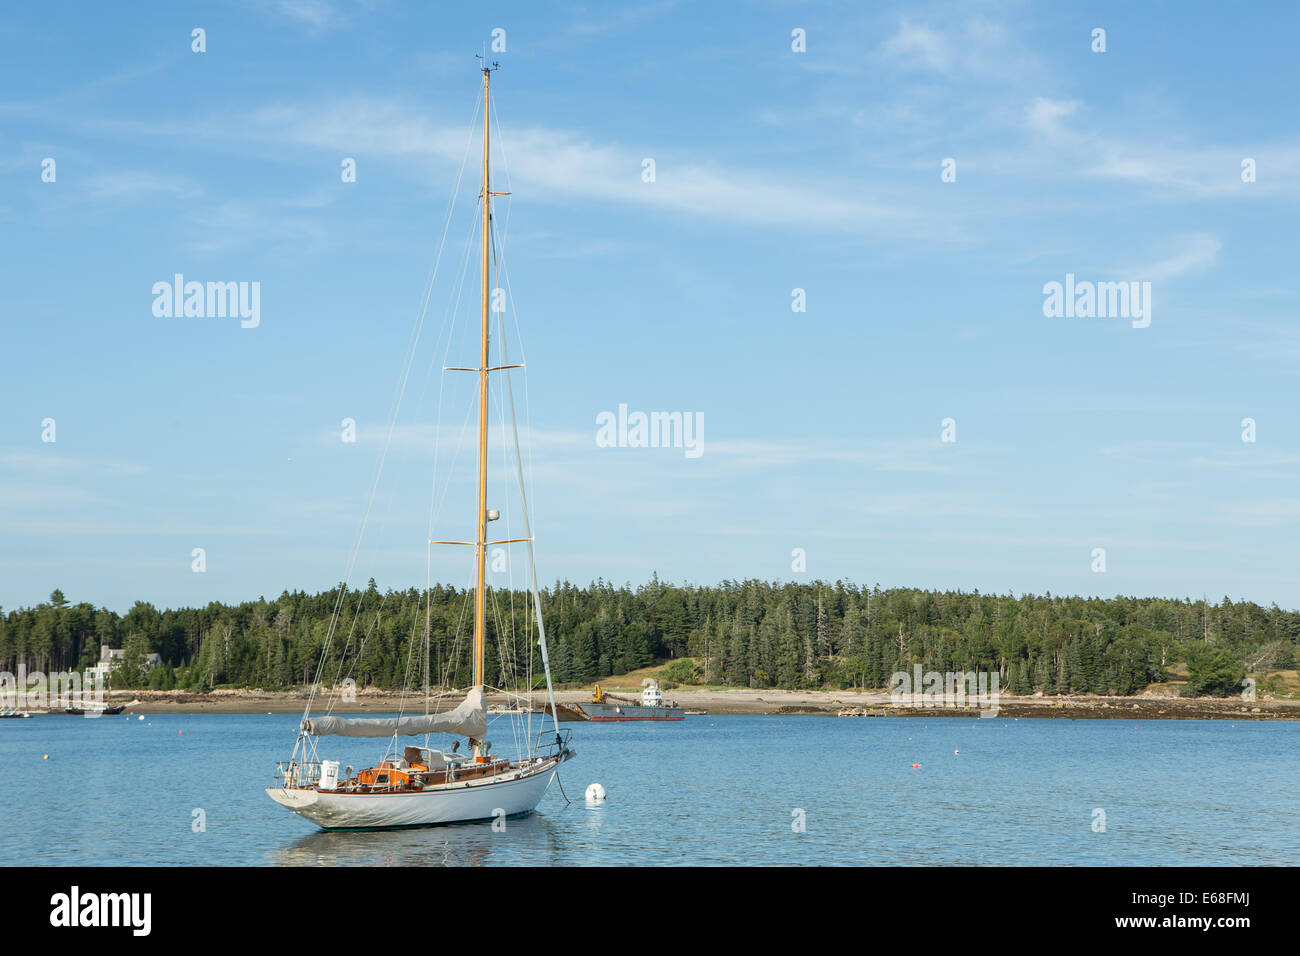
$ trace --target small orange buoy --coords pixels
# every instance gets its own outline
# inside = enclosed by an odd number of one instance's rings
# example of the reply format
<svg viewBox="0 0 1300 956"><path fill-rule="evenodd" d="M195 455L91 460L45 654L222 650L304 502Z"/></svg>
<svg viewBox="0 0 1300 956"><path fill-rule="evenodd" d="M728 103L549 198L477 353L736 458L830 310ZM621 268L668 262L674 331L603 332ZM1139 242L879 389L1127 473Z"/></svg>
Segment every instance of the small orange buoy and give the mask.
<svg viewBox="0 0 1300 956"><path fill-rule="evenodd" d="M921 768L921 764L919 763L914 763L911 765L913 770L914 769L919 769Z"/></svg>
<svg viewBox="0 0 1300 956"><path fill-rule="evenodd" d="M49 755L48 754L44 754L46 755L43 755L43 760L47 760L49 759Z"/></svg>
<svg viewBox="0 0 1300 956"><path fill-rule="evenodd" d="M178 730L178 735L179 735L183 734L183 730Z"/></svg>

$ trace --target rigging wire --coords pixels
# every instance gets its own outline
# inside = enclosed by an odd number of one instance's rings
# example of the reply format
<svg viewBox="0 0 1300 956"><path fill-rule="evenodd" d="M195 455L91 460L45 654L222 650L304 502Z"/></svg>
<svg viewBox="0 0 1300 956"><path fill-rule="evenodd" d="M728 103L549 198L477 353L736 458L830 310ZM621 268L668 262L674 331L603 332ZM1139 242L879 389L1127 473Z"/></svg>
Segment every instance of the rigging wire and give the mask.
<svg viewBox="0 0 1300 956"><path fill-rule="evenodd" d="M441 261L446 239L459 191L459 182L466 164L480 105L476 101L474 113L470 124L464 156L457 180L457 186L450 199L438 248L425 285L425 292L419 313L413 327L396 394L393 401L385 443L370 486L362 519L357 531L326 637L320 660L304 711L304 720L309 716L328 655L330 644L337 629L338 619L349 582L357 560L375 496L395 430L402 400L423 329L428 303ZM336 687L330 691L327 703L332 707Z"/></svg>
<svg viewBox="0 0 1300 956"><path fill-rule="evenodd" d="M537 578L533 534L528 505L529 496L526 492L512 381L507 370L504 386L510 409L510 417L514 440L516 475L525 534L525 544L528 557L532 601L538 629L538 644L546 676L548 698L551 709L557 741L560 735L558 712L555 702L554 691ZM525 389L527 387L526 364L523 360L522 336L518 331L518 316L504 263L504 249L501 248L499 258L498 274L502 276L515 320L516 331L520 344L521 362L524 366ZM501 339L502 365L510 365L507 341L503 328ZM498 261L498 251L494 243L492 250L494 263ZM529 427L530 453L530 475L531 471L531 427Z"/></svg>
<svg viewBox="0 0 1300 956"><path fill-rule="evenodd" d="M475 110L467 139L465 152L448 209L436 256L426 283L422 304L409 340L391 409L385 442L367 492L365 509L356 534L338 593L313 683L310 689L304 718L309 716L328 659L331 643L340 632L340 622L348 596L349 584L355 569L378 489L393 440L410 377L422 335L433 285L437 277L469 152L482 101L476 99ZM498 384L493 397L497 408L502 440L502 466L508 469L510 462L506 442L506 410L510 412L510 431L514 447L514 471L518 489L527 550L531 601L523 603L526 631L528 690L530 705L532 692L533 658L531 640L533 621L535 616L538 636L537 643L546 673L546 683L558 743L560 734L553 684L550 671L545 631L538 586L529 503L535 480L532 468L532 441L530 404L526 369L524 377L524 397L528 446L529 479L525 488L523 460L519 438L518 418L510 369L505 369L506 381ZM445 482L440 491L438 485L441 445L441 426L436 424L434 434L434 479L432 483L426 550L426 588L413 613L399 712L405 713L407 693L412 675L416 649L421 648L426 714L430 695L428 683L432 617L431 547L434 528L438 523L450 490L452 478L473 409L472 402L466 413ZM492 589L492 608L496 626L495 641L498 652L498 675L503 682L518 687L520 678L519 650L516 646L515 624L517 616L513 579L513 563L507 548L507 589L509 601L509 627L504 622L499 589ZM349 655L369 594L369 588L356 596L356 606L347 630L347 639L339 656L334 685L328 691L327 706L332 709L339 686L339 678L346 666L349 677L362 663L371 638L380 631L384 606L392 593L391 589L381 597L368 627L362 626L356 652ZM456 321L465 289L472 242L476 230L471 229L458 274L438 336L438 342L446 335L444 354L444 370L440 380L438 400L438 419L440 423L446 388L446 358L450 352ZM504 248L509 226L512 203L507 201L503 226L501 230L495 228L495 216L490 216L483 239L491 252L491 263L505 288L511 311L515 312L513 323L522 363L524 351L517 312L505 262ZM460 645L472 588L466 586L452 642L451 652L446 661L441 663L440 685L446 687L451 673L459 665ZM497 323L500 339L501 364L510 364L503 307L499 312ZM513 511L511 496L507 496L504 509L506 518L507 540L512 537ZM433 352L418 401L422 407L436 352ZM422 643L417 638L421 601L424 605L425 628ZM397 471L399 479L409 456L410 447L406 445ZM508 162L504 155L504 148L500 147L508 193L510 183ZM524 751L518 738L518 723L512 720L517 751L522 755ZM495 119L499 143L504 144L499 112ZM385 516L391 514L396 488L389 495ZM531 738L531 705L528 710L528 733ZM491 203L490 195L481 195L478 202ZM381 541L384 530L382 526L379 531ZM490 410L484 409L482 413L487 416ZM510 690L503 690L509 699ZM485 181L485 194L489 187ZM489 590L485 579L484 589Z"/></svg>

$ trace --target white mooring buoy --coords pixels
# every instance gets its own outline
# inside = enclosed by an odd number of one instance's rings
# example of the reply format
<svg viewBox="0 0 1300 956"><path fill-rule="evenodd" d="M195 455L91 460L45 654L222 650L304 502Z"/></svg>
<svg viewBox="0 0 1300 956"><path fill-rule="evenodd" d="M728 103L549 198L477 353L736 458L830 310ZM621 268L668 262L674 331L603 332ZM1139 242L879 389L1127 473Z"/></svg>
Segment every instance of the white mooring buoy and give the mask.
<svg viewBox="0 0 1300 956"><path fill-rule="evenodd" d="M588 802L600 802L605 800L606 796L606 792L603 786L599 783L591 783L586 790L585 797Z"/></svg>

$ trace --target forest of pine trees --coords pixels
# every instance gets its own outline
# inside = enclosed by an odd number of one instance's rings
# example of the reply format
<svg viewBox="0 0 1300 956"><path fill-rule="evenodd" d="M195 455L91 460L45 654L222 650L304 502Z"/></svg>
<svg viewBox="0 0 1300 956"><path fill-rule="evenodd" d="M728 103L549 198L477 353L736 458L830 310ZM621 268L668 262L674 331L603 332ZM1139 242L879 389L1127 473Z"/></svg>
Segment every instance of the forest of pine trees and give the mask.
<svg viewBox="0 0 1300 956"><path fill-rule="evenodd" d="M865 588L837 583L782 584L753 580L706 587L669 585L656 579L641 587L559 583L542 593L554 676L559 685L585 683L659 662L689 657L669 669L672 681L760 688L884 688L893 672L920 663L929 671L997 671L1002 690L1014 694L1134 693L1179 664L1189 668L1193 693L1233 694L1245 672L1292 668L1300 635L1300 613L1224 599L1216 604L1157 598L1092 598ZM68 601L57 589L44 604L0 613L0 670L50 672L82 669L98 660L101 644L125 649L125 663L113 676L114 687L284 689L345 674L362 686L392 689L424 681L426 620L429 682L462 687L469 683L468 592L440 586L431 590L379 591L372 579L367 589L345 592L325 664L317 671L339 595L337 589L313 595L287 591L277 598L164 611L140 601L124 614ZM529 636L526 593L494 592L490 599L486 675L493 687L521 687L532 667L534 683L540 681L540 660ZM160 653L163 665L146 669L145 654ZM514 613L514 636L502 636Z"/></svg>

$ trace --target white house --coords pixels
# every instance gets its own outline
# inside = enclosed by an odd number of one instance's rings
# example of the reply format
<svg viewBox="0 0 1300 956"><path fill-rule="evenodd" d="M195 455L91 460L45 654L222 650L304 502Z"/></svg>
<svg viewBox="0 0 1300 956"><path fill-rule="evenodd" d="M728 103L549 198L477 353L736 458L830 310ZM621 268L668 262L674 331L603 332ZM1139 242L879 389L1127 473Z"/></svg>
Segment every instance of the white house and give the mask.
<svg viewBox="0 0 1300 956"><path fill-rule="evenodd" d="M125 661L125 650L112 648L107 645L101 645L101 652L99 662L88 670L87 674L98 680L103 681L111 672L120 668ZM144 656L144 668L147 672L162 661L159 653L151 653Z"/></svg>

